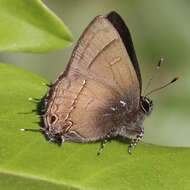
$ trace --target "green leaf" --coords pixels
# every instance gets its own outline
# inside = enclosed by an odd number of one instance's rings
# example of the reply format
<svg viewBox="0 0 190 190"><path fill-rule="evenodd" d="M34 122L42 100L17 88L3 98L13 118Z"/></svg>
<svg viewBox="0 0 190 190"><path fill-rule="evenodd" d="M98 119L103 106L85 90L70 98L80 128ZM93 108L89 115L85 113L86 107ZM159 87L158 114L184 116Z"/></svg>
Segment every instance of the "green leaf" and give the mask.
<svg viewBox="0 0 190 190"><path fill-rule="evenodd" d="M57 50L66 47L71 44L72 38L71 34L69 30L60 19L39 0L13 0L15 1L7 0L0 0L0 51L25 52L47 52Z"/></svg>
<svg viewBox="0 0 190 190"><path fill-rule="evenodd" d="M39 116L33 111L36 107L36 104L28 100L29 97L39 98L46 93L47 87L42 83L47 83L47 81L35 75L10 65L0 64L0 132L1 136L0 141L0 186L5 190L27 190L25 189L36 190L42 189L53 190L65 189L63 190L83 189L122 190L126 189L131 190L172 190L177 190L181 189L186 190L190 189L190 163L189 165L190 152L190 148L172 148L162 147L141 143L130 156L127 152L127 144L117 141L113 141L107 144L102 155L98 156L96 154L100 143L84 144L71 143L67 142L61 147L46 141L42 134L35 132L21 132L19 128L31 128L38 129Z"/></svg>

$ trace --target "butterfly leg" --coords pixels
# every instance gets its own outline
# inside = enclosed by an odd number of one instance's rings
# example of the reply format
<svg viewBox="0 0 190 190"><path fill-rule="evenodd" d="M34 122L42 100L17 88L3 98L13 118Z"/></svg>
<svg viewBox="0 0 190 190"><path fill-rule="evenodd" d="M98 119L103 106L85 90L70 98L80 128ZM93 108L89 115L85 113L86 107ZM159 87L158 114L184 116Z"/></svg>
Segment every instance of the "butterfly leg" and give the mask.
<svg viewBox="0 0 190 190"><path fill-rule="evenodd" d="M111 140L110 137L111 139L110 133L108 133L105 138L101 141L100 147L97 153L97 155L100 155L103 151L107 142Z"/></svg>
<svg viewBox="0 0 190 190"><path fill-rule="evenodd" d="M100 155L102 153L106 143L109 141L111 141L112 134L114 134L116 132L114 128L112 129L111 130L111 131L107 133L107 134L103 140L101 142L99 150L98 149L97 155Z"/></svg>
<svg viewBox="0 0 190 190"><path fill-rule="evenodd" d="M100 147L97 153L97 155L99 155L103 152L105 145L108 141L108 139L103 139L101 142Z"/></svg>
<svg viewBox="0 0 190 190"><path fill-rule="evenodd" d="M143 137L144 135L144 130L143 130L135 137L137 138L132 139L128 147L128 153L131 154L132 154L132 151Z"/></svg>

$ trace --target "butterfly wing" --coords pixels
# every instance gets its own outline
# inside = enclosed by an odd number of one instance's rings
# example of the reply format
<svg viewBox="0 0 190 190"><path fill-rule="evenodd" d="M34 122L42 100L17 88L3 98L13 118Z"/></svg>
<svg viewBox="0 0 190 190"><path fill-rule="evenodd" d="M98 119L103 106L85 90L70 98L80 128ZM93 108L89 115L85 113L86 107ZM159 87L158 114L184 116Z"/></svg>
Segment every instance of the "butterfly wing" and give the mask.
<svg viewBox="0 0 190 190"><path fill-rule="evenodd" d="M107 18L112 24L118 32L124 44L130 58L131 62L133 65L135 69L139 82L140 88L140 92L142 89L142 82L140 70L137 58L133 44L131 35L129 30L127 26L123 20L121 17L119 17L121 16L114 11L107 15Z"/></svg>
<svg viewBox="0 0 190 190"><path fill-rule="evenodd" d="M117 30L108 18L102 16L98 16L89 25L79 40L77 45L74 50L70 61L64 73L61 75L53 86L48 97L49 101L45 117L45 122L51 130L64 134L64 137L74 141L91 141L98 140L105 137L114 127L117 127L117 122L118 114L116 108L121 100L125 100L126 105L128 110L131 111L137 110L139 105L140 91L140 83L133 65L127 52L121 36ZM52 121L52 115L56 117Z"/></svg>

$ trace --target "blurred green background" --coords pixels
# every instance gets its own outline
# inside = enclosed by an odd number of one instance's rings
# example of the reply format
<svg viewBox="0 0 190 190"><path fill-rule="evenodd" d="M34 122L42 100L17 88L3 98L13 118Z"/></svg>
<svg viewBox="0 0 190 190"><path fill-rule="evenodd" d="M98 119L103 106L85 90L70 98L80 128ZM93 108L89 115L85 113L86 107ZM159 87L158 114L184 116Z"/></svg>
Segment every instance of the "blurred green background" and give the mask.
<svg viewBox="0 0 190 190"><path fill-rule="evenodd" d="M94 17L101 14L105 15L113 10L117 11L123 18L126 22L131 31L142 74L143 82L143 86L145 86L160 57L164 57L165 62L153 82L150 88L151 89L171 80L174 76L180 76L180 80L173 85L151 96L154 102L154 110L151 116L145 122L145 136L144 141L151 143L170 146L190 146L190 140L189 136L190 132L190 88L189 84L190 76L190 24L189 20L190 16L190 1L184 0L162 0L158 1L144 0L98 0L94 1L84 0L75 0L71 1L65 0L44 0L44 3L57 14L72 31L74 38L73 46L62 51L52 53L42 54L0 53L0 61L13 64L31 71L40 75L53 82L64 69L70 57L74 46L78 38L85 28Z"/></svg>

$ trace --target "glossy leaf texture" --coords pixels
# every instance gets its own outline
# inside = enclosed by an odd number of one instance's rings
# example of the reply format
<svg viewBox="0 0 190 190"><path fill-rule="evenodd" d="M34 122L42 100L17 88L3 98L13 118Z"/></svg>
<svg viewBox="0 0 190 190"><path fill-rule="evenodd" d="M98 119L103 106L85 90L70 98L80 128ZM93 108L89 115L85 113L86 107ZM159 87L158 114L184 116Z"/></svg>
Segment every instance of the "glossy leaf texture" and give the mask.
<svg viewBox="0 0 190 190"><path fill-rule="evenodd" d="M0 51L17 52L45 52L54 51L66 47L70 45L72 40L72 36L71 33L65 24L49 9L45 5L41 0L13 0L15 1L7 0L0 0Z"/></svg>
<svg viewBox="0 0 190 190"><path fill-rule="evenodd" d="M39 98L46 93L47 87L43 84L48 82L40 77L7 64L0 64L0 132L1 136L0 141L0 186L5 190L23 190L28 189L35 190L42 189L51 190L55 189L74 190L86 190L90 189L95 190L122 190L126 189L135 190L158 190L162 189L167 190L176 190L181 189L186 190L190 189L190 163L189 165L190 152L190 148L177 148L163 147L141 143L130 156L127 152L127 144L123 142L113 141L107 144L102 155L98 156L96 154L99 147L99 143L87 144L80 144L67 142L61 147L46 141L42 134L35 132L21 132L19 128L39 128L39 116L35 113L36 103L28 101L28 97Z"/></svg>

